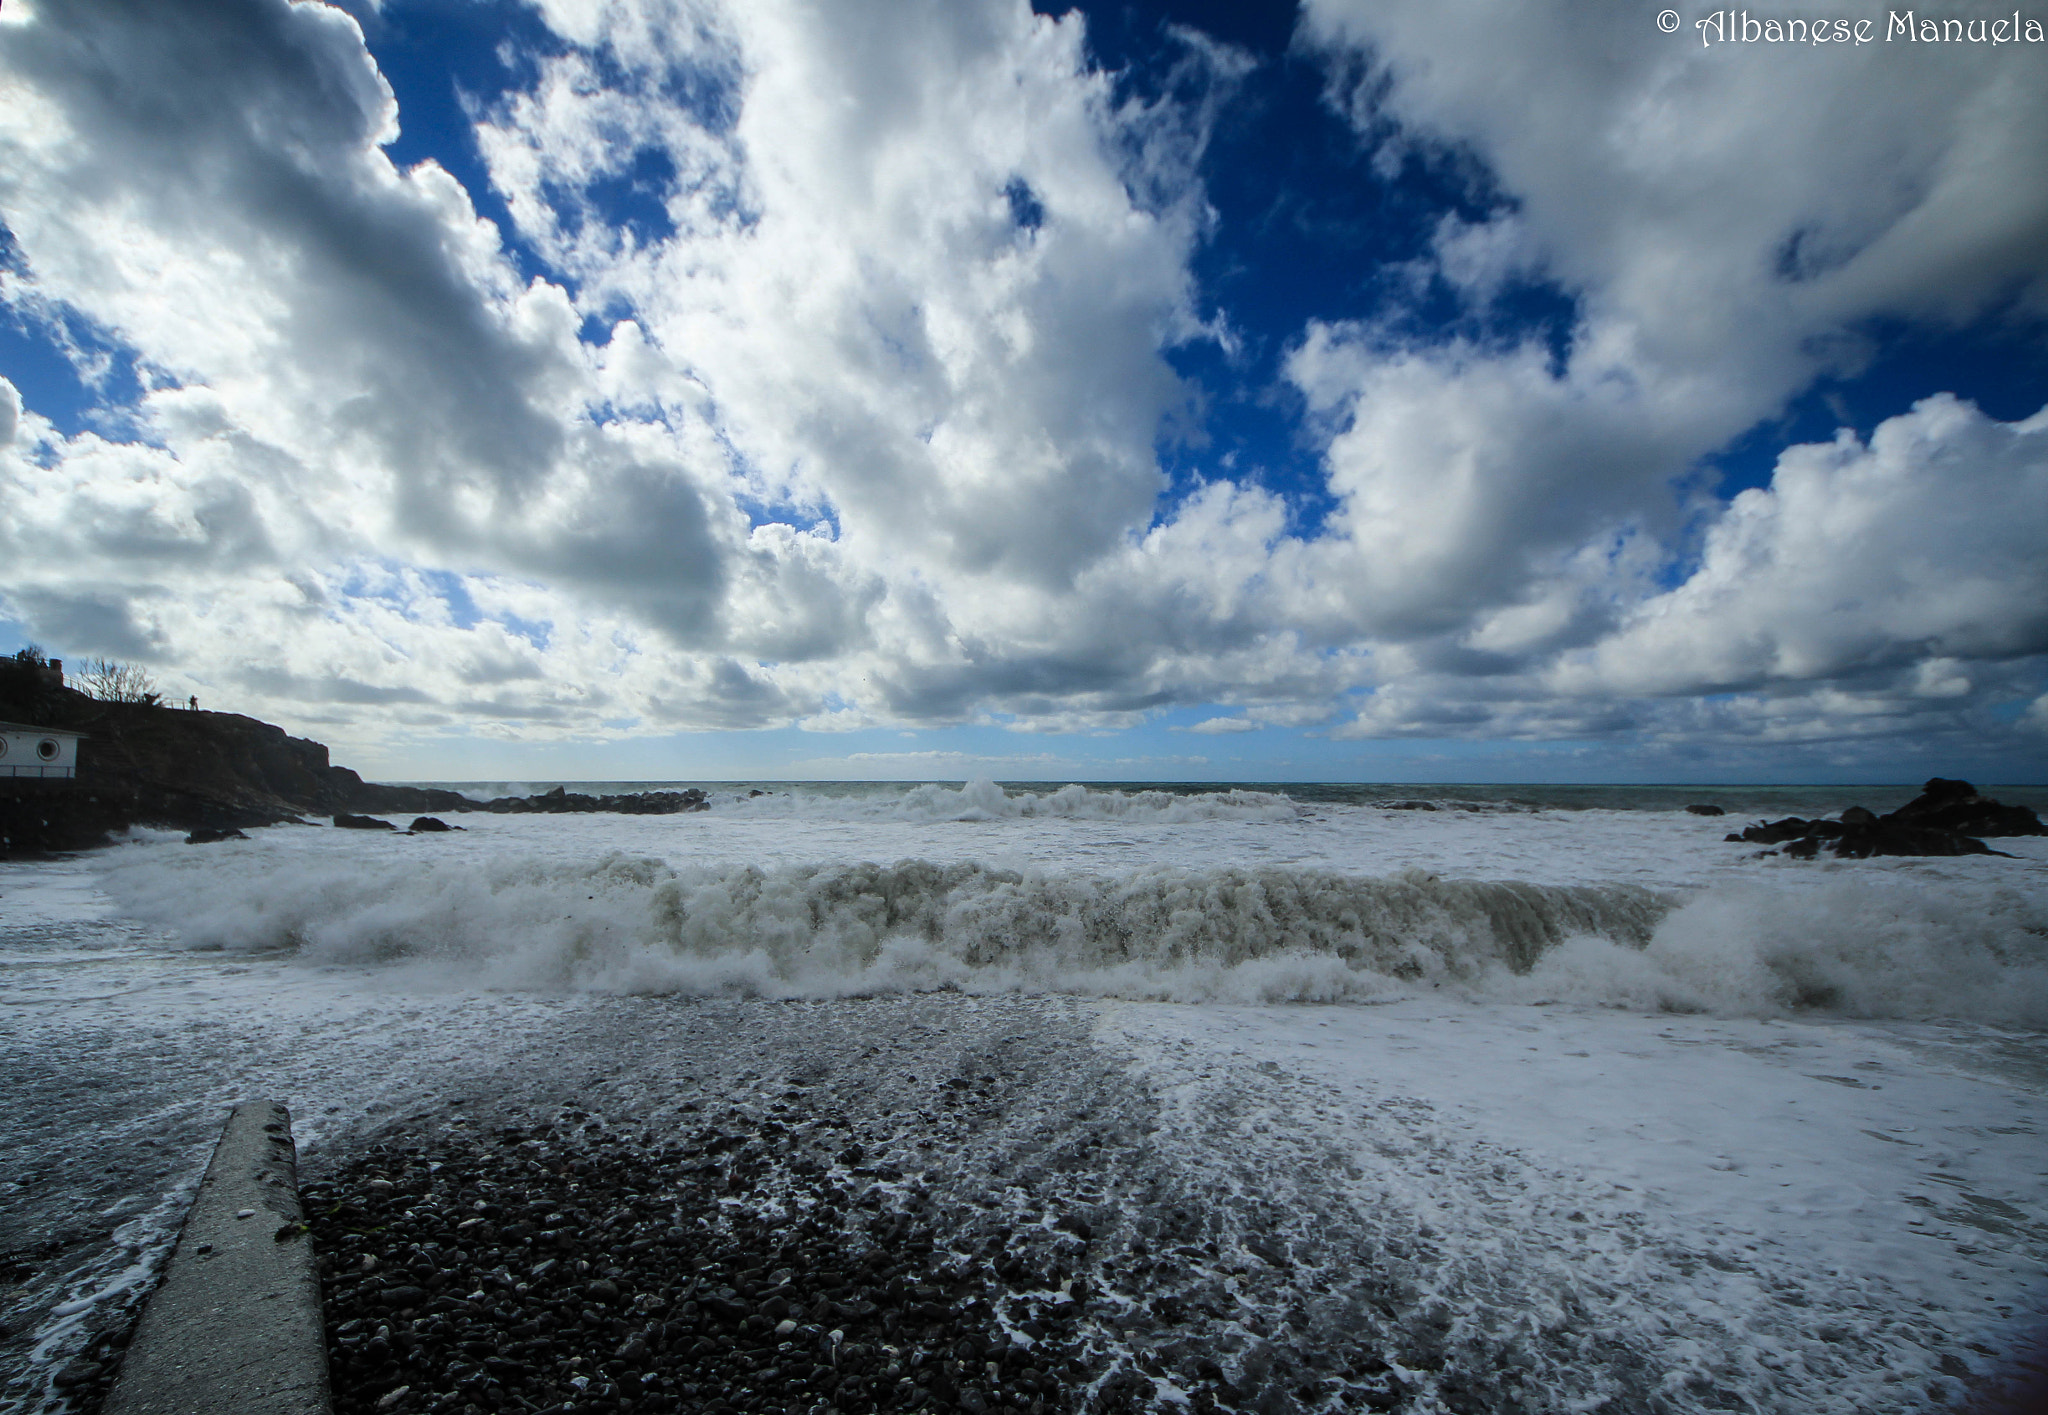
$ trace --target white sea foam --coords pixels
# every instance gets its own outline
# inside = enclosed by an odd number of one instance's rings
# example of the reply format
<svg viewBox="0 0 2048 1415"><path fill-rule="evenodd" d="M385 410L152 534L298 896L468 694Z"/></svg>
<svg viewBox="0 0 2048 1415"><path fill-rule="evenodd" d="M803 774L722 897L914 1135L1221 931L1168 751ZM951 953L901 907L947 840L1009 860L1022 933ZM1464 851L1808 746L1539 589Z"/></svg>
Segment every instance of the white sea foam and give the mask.
<svg viewBox="0 0 2048 1415"><path fill-rule="evenodd" d="M1702 893L1661 921L1647 947L1639 950L1582 933L1543 955L1526 976L1500 986L1504 994L1733 1015L1768 1016L1808 1012L1867 1018L1953 1018L2048 1029L2048 901L2010 886L1945 884L1938 889L1919 879L1883 874L1835 874L1717 886Z"/></svg>
<svg viewBox="0 0 2048 1415"><path fill-rule="evenodd" d="M162 849L134 854L107 875L122 908L197 947L292 951L312 963L402 962L464 982L523 989L822 997L937 988L1055 992L1186 1001L1353 1001L1442 986L1481 997L1755 1016L1818 1012L1860 1017L1953 1018L2048 1027L2048 911L2038 896L1990 883L1928 883L1884 874L1761 878L1712 886L1687 899L1626 884L1564 886L1448 879L1413 870L1377 878L1298 868L1146 868L1105 874L993 868L976 862L749 866L680 864L620 853L576 861L500 852L479 860L354 854L195 853Z"/></svg>
<svg viewBox="0 0 2048 1415"><path fill-rule="evenodd" d="M711 812L663 817L468 815L446 836L282 828L199 848L154 834L79 861L0 863L11 1008L0 1009L0 1062L78 1053L125 1086L175 1060L171 1092L212 1095L255 1075L289 1093L312 1125L342 1127L449 1072L578 1044L577 1017L662 1034L756 1011L593 996L624 993L818 998L941 989L1199 1001L1198 1007L1097 1005L1086 1010L1179 1111L1154 1134L1180 1144L1192 1191L1246 1192L1315 1228L1339 1219L1406 1245L1417 1284L1402 1311L1505 1333L1537 1310L1575 1342L1620 1343L1689 1378L1754 1408L1909 1409L1958 1351L2008 1350L2018 1312L2039 1311L2042 1034L2048 1014L2048 838L1997 842L2020 857L1795 863L1721 840L1731 824L1670 809L1403 810L1323 799L1304 812L1265 794L869 786L715 793ZM53 1301L97 1291L126 1261L113 1251ZM22 1167L57 1142L16 1118ZM815 1010L839 1024L879 1015L864 1003ZM1373 1002L1369 1007L1236 1006L1265 1002ZM968 998L952 1017L1000 1011Z"/></svg>
<svg viewBox="0 0 2048 1415"><path fill-rule="evenodd" d="M1243 789L1188 793L1148 790L1128 791L1071 784L1049 791L1005 788L985 778L955 788L927 783L892 792L836 795L800 789L726 798L713 794L713 806L754 815L794 815L817 819L882 819L915 823L1062 820L1170 825L1203 821L1292 821L1304 814L1303 808L1283 794Z"/></svg>

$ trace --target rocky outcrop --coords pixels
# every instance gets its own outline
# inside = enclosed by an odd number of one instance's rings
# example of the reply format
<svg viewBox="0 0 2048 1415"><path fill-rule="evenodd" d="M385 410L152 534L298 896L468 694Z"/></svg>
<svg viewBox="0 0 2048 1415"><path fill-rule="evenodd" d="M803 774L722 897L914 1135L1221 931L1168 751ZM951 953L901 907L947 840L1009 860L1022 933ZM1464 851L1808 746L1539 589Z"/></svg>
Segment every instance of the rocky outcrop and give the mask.
<svg viewBox="0 0 2048 1415"><path fill-rule="evenodd" d="M2007 837L2048 834L2048 829L2032 809L2017 805L2007 806L1981 795L1968 781L1937 778L1929 779L1919 796L1887 817L1905 824L1982 837Z"/></svg>
<svg viewBox="0 0 2048 1415"><path fill-rule="evenodd" d="M452 790L365 783L355 771L331 764L327 746L239 714L182 710L149 703L105 703L20 673L0 673L0 719L29 722L83 733L77 779L68 781L0 778L0 855L82 849L103 843L109 834L139 825L218 834L317 816L389 813L518 812L619 812L665 814L706 808L702 791L591 797L558 789L541 796L478 802Z"/></svg>
<svg viewBox="0 0 2048 1415"><path fill-rule="evenodd" d="M1783 846L1783 855L1812 860L1824 849L1840 858L1869 858L1875 856L1956 856L1972 854L2003 854L1988 847L1980 836L2016 836L2048 833L2031 808L2007 806L1981 795L1967 782L1934 777L1926 784L1921 795L1892 813L1880 816L1862 807L1850 807L1837 819L1788 818L1755 824L1725 837L1728 842Z"/></svg>
<svg viewBox="0 0 2048 1415"><path fill-rule="evenodd" d="M708 809L705 793L694 788L683 791L654 792L597 796L567 792L562 786L542 794L523 798L505 798L468 805L468 809L504 813L581 813L604 812L635 814L671 814Z"/></svg>

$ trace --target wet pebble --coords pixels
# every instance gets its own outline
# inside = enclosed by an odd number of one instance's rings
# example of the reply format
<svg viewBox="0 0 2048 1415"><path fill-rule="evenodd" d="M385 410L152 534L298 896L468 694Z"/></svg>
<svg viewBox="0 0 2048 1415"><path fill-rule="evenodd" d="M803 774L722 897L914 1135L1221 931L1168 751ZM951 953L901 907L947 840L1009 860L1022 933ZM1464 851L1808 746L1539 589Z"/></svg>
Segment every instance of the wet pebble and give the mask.
<svg viewBox="0 0 2048 1415"><path fill-rule="evenodd" d="M845 1152L831 1168L712 1124L662 1144L603 1132L572 1112L547 1124L471 1139L379 1144L304 1194L320 1263L337 1415L444 1412L899 1411L1042 1415L1081 1409L1089 1378L1076 1335L1079 1305L1058 1291L1072 1274L1007 1267L1003 1277L944 1248L930 1219L930 1197L912 1183L853 1175ZM1029 1334L996 1315L1019 1310L1019 1292L1045 1294L1029 1304Z"/></svg>

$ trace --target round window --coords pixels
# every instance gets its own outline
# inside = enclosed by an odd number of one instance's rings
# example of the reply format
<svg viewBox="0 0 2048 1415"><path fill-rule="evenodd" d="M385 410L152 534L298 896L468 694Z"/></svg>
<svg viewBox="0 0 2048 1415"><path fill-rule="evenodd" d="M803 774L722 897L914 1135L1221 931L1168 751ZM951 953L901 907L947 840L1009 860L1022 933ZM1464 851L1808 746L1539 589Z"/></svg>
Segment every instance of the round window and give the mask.
<svg viewBox="0 0 2048 1415"><path fill-rule="evenodd" d="M5 735L0 735L0 758L4 758L7 754L9 746L9 740Z"/></svg>
<svg viewBox="0 0 2048 1415"><path fill-rule="evenodd" d="M45 761L53 761L60 755L61 749L59 744L55 739L45 738L38 743L37 752L41 759Z"/></svg>

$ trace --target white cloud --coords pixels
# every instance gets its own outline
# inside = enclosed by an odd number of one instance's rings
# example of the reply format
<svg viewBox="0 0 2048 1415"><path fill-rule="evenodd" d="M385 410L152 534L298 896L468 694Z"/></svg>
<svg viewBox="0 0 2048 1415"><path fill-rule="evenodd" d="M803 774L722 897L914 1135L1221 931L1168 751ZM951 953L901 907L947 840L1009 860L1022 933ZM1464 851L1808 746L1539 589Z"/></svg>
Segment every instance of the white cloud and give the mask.
<svg viewBox="0 0 2048 1415"><path fill-rule="evenodd" d="M1251 60L1187 30L1167 98L1138 104L1087 63L1082 18L1036 16L1024 1L535 0L563 48L474 115L480 153L516 228L501 233L441 166L394 167L385 148L404 119L346 12L284 0L161 0L146 7L9 5L0 63L0 207L23 261L0 288L15 311L87 324L137 356L139 405L66 438L0 378L0 609L54 644L145 659L197 690L349 733L607 735L798 722L815 730L970 721L1029 731L1108 731L1205 704L1200 734L1323 725L1341 736L1720 736L1935 731L1993 699L2020 701L2042 640L2041 420L2006 427L1938 398L1871 438L1787 452L1773 486L1721 508L1696 485L1698 463L1828 370L1854 367L1872 318L1960 319L2002 300L2048 312L2048 87L2032 54L1707 52L1591 11L1310 0L1304 33L1352 79L1333 91L1386 151L1459 150L1486 218L1439 221L1427 266L1476 316L1457 339L1421 339L1401 308L1376 321L1311 321L1285 368L1324 434L1333 513L1306 538L1277 494L1218 479L1168 505L1154 442L1188 398L1166 352L1223 334L1190 270L1215 221L1197 173L1210 125ZM1577 303L1570 350L1484 338L1485 312L1524 280L1550 280ZM637 179L647 221L606 221L617 185ZM1665 698L1709 690L1747 695L1709 708ZM536 253L548 277L523 277L508 238ZM1670 589L1672 557L1690 545L1699 568Z"/></svg>
<svg viewBox="0 0 2048 1415"><path fill-rule="evenodd" d="M1307 0L1304 32L1326 48L1367 58L1371 69L1339 93L1363 127L1392 120L1407 139L1466 147L1493 176L1556 279L1586 301L1589 328L1626 342L1653 367L1709 372L1768 401L1805 379L1818 361L1805 338L1875 313L1968 315L1990 298L2016 290L2038 310L2047 308L2048 156L2033 139L2048 118L2047 60L2023 46L1925 48L1905 44L1701 47L1689 32L1668 37L1637 17L1580 8L1386 0ZM1839 2L1811 7L1814 13L1867 17Z"/></svg>
<svg viewBox="0 0 2048 1415"><path fill-rule="evenodd" d="M1880 425L1867 447L1845 431L1834 443L1793 447L1781 457L1770 487L1742 492L1708 534L1699 567L1683 584L1636 607L1618 632L1561 662L1553 680L1565 691L1670 694L1752 688L1769 682L1805 682L1913 664L1910 692L1926 698L1955 698L1971 691L1963 660L2010 659L2048 652L2048 409L2021 424L2001 424L1944 394Z"/></svg>
<svg viewBox="0 0 2048 1415"><path fill-rule="evenodd" d="M1509 282L1530 277L1540 269L1542 259L1523 221L1515 214L1502 212L1480 223L1467 222L1449 212L1439 222L1432 244L1435 268L1447 282L1481 306L1493 300Z"/></svg>
<svg viewBox="0 0 2048 1415"><path fill-rule="evenodd" d="M1315 409L1341 421L1326 453L1330 487L1342 500L1330 538L1316 548L1313 577L1346 623L1397 639L1453 630L1523 597L1541 566L1641 517L1675 524L1668 488L1705 446L1745 426L1710 399L1691 404L1620 369L1577 361L1560 375L1539 343L1496 352L1461 342L1435 349L1391 348L1362 327L1314 326L1288 369Z"/></svg>
<svg viewBox="0 0 2048 1415"><path fill-rule="evenodd" d="M2023 726L2037 732L2048 734L2048 694L2044 694L2034 700L2025 712L2021 721Z"/></svg>
<svg viewBox="0 0 2048 1415"><path fill-rule="evenodd" d="M1257 730L1259 725L1243 717L1214 717L1199 721L1189 726L1185 730L1192 733L1211 735L1240 733Z"/></svg>
<svg viewBox="0 0 2048 1415"><path fill-rule="evenodd" d="M1162 484L1150 448L1161 416L1181 394L1157 347L1162 336L1191 322L1185 260L1201 214L1185 200L1151 208L1134 203L1117 131L1158 121L1112 110L1109 80L1085 69L1078 18L1056 23L1020 5L889 7L749 5L726 17L746 80L734 127L717 137L678 118L658 94L662 59L637 38L619 38L627 69L656 69L643 94L591 88L580 54L551 63L536 96L507 104L483 130L486 158L527 234L548 249L561 248L549 191L584 189L635 143L667 152L679 176L666 204L676 234L640 252L607 253L599 285L632 301L650 338L707 390L764 495L833 510L843 554L869 567L914 572L944 587L951 612L973 619L981 597L1033 586L1056 588L1146 520ZM1044 216L1036 229L1019 223L1010 190L1026 190ZM1152 189L1188 188L1187 173L1153 173ZM570 33L590 31L580 10Z"/></svg>

